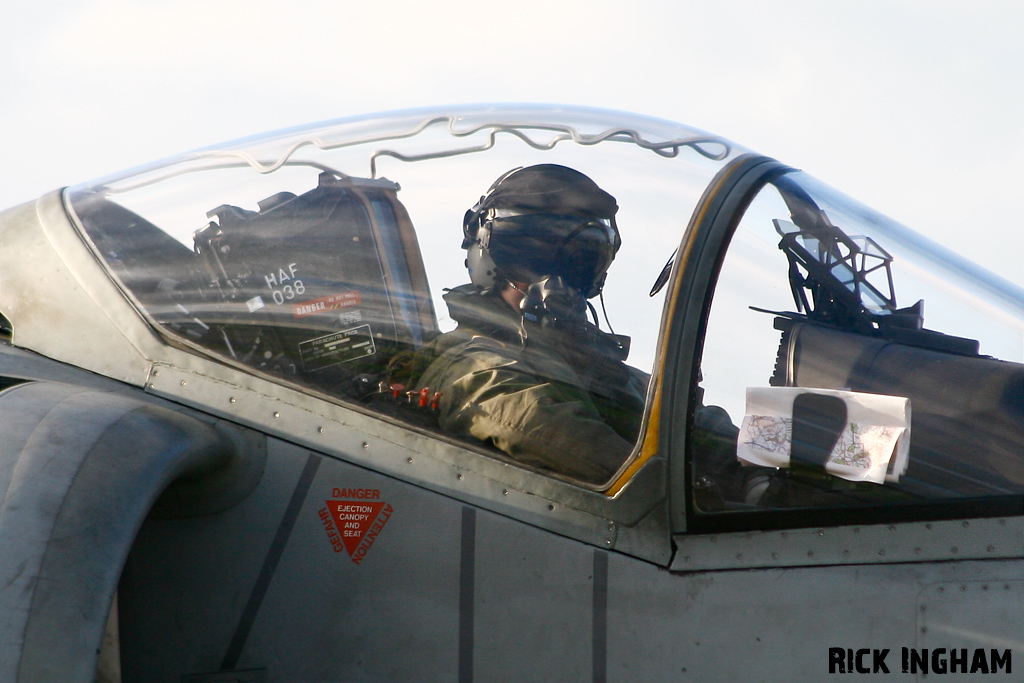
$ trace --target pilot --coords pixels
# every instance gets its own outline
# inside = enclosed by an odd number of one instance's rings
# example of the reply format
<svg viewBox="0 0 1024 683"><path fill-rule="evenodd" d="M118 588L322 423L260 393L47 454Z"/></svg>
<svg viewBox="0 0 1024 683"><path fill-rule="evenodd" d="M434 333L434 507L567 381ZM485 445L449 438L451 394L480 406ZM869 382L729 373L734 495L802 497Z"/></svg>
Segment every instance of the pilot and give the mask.
<svg viewBox="0 0 1024 683"><path fill-rule="evenodd" d="M439 337L420 353L418 364L425 368L418 385L440 393L437 418L444 429L491 444L519 462L590 483L607 482L626 460L638 435L648 376L624 364L629 339L605 332L586 318L588 310L597 318L588 300L599 295L621 241L614 217L618 208L615 199L584 174L563 166L546 164L511 170L498 179L464 218L464 244L471 283L448 291L443 297L458 328Z"/></svg>

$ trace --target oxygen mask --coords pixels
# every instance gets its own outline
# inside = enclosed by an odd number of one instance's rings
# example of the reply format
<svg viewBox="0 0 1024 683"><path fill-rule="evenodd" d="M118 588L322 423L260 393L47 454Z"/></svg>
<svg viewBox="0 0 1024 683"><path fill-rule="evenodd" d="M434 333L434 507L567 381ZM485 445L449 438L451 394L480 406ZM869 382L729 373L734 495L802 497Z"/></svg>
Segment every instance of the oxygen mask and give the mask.
<svg viewBox="0 0 1024 683"><path fill-rule="evenodd" d="M546 327L578 326L586 322L587 302L584 294L578 289L571 286L560 276L548 276L529 285L520 306L524 320Z"/></svg>

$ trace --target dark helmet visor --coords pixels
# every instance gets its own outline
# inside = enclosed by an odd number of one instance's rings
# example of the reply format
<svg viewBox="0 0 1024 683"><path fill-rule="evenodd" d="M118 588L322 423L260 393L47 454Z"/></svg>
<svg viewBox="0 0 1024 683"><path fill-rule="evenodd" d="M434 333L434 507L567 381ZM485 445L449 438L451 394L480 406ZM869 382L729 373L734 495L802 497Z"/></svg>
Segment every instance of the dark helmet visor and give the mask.
<svg viewBox="0 0 1024 683"><path fill-rule="evenodd" d="M544 277L559 276L570 286L584 293L589 297L597 294L605 274L612 262L620 244L618 231L611 220L571 215L533 213L505 215L499 210L490 222L491 232L489 248L496 264L510 277L526 282L534 282Z"/></svg>

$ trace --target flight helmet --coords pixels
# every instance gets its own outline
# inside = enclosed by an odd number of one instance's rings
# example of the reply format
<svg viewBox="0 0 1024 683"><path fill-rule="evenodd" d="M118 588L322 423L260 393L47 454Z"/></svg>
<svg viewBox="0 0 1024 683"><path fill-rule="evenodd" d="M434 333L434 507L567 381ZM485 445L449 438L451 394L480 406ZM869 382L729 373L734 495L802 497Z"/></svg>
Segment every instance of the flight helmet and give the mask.
<svg viewBox="0 0 1024 683"><path fill-rule="evenodd" d="M618 208L615 199L584 174L564 166L549 164L514 169L499 177L477 204L465 213L463 248L467 250L467 265L472 281L482 293L489 293L507 281L531 284L557 279L578 292L585 301L601 293L607 272L621 243L615 219Z"/></svg>

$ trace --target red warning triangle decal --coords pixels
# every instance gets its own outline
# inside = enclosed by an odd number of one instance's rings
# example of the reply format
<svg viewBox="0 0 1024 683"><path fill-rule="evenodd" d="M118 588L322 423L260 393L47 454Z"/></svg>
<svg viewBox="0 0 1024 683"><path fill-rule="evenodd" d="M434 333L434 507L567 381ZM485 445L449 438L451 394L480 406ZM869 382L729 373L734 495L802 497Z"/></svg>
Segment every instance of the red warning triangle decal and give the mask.
<svg viewBox="0 0 1024 683"><path fill-rule="evenodd" d="M330 500L326 502L332 518L336 525L345 547L351 557L385 504L384 502L372 502L337 500Z"/></svg>

